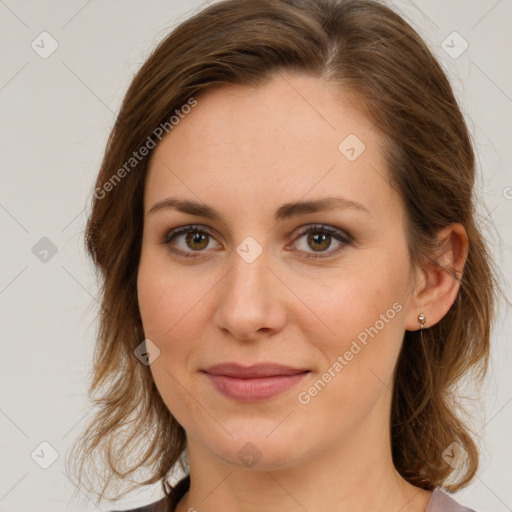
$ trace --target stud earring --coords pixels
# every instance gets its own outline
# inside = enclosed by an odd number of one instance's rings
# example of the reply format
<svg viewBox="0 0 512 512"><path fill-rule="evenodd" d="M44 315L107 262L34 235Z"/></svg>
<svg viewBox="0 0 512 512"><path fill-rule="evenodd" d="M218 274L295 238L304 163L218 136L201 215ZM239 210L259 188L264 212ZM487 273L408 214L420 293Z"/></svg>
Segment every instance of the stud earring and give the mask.
<svg viewBox="0 0 512 512"><path fill-rule="evenodd" d="M424 313L423 312L418 315L418 321L420 324L420 329L423 329L425 326L426 321L426 317Z"/></svg>

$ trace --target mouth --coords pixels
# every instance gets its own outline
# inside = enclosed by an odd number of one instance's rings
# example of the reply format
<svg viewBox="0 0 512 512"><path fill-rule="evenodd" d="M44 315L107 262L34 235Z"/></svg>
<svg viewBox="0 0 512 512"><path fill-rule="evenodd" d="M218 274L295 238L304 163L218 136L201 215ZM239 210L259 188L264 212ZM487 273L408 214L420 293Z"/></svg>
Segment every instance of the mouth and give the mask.
<svg viewBox="0 0 512 512"><path fill-rule="evenodd" d="M236 363L227 363L210 367L202 371L209 379L216 390L225 396L240 402L254 402L272 398L292 389L311 371L307 369L303 369L271 363L266 363L249 366L243 366Z"/></svg>

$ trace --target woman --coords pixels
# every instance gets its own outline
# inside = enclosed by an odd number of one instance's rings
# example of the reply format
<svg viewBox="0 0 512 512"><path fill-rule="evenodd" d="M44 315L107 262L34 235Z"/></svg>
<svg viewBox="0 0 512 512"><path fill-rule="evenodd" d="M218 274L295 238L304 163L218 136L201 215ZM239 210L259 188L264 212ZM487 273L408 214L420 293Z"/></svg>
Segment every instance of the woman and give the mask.
<svg viewBox="0 0 512 512"><path fill-rule="evenodd" d="M469 511L446 494L469 484L477 469L478 451L468 429L459 418L452 392L454 384L469 371L486 372L496 289L487 249L474 217L473 192L475 162L467 128L445 74L415 31L391 9L370 0L227 0L210 6L178 26L154 51L132 82L111 135L95 188L86 245L103 278L101 320L92 387L99 409L80 443L81 473L96 454L102 454L95 474L104 480L100 498L112 483L131 480L138 471L147 470L139 485L162 482L166 497L138 511L284 510ZM178 464L188 475L173 487L167 481Z"/></svg>

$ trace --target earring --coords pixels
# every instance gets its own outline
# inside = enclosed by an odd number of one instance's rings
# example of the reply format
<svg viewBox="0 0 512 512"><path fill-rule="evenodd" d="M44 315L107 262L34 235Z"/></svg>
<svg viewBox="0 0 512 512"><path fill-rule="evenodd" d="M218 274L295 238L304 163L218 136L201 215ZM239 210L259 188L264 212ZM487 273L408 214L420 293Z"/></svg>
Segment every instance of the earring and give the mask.
<svg viewBox="0 0 512 512"><path fill-rule="evenodd" d="M425 326L426 321L426 317L424 313L423 312L418 315L418 321L420 324L420 330L424 328Z"/></svg>

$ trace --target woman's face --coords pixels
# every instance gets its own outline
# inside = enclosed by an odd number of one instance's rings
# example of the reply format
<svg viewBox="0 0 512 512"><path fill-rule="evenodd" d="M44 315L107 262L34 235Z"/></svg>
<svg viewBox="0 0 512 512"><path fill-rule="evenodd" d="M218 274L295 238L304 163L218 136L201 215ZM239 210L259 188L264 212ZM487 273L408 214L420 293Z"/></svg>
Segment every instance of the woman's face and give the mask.
<svg viewBox="0 0 512 512"><path fill-rule="evenodd" d="M158 350L150 367L158 390L170 411L187 432L189 448L240 467L285 468L337 450L375 450L375 446L390 447L388 426L393 372L404 334L412 318L411 271L405 235L403 205L388 181L376 127L357 110L351 100L315 78L290 74L277 77L262 88L231 86L207 91L154 150L145 187L143 243L138 278L138 296L145 334ZM241 380L226 372L215 378L205 370L222 363L236 363L245 367L266 362L293 368L303 373L278 377L254 378Z"/></svg>

